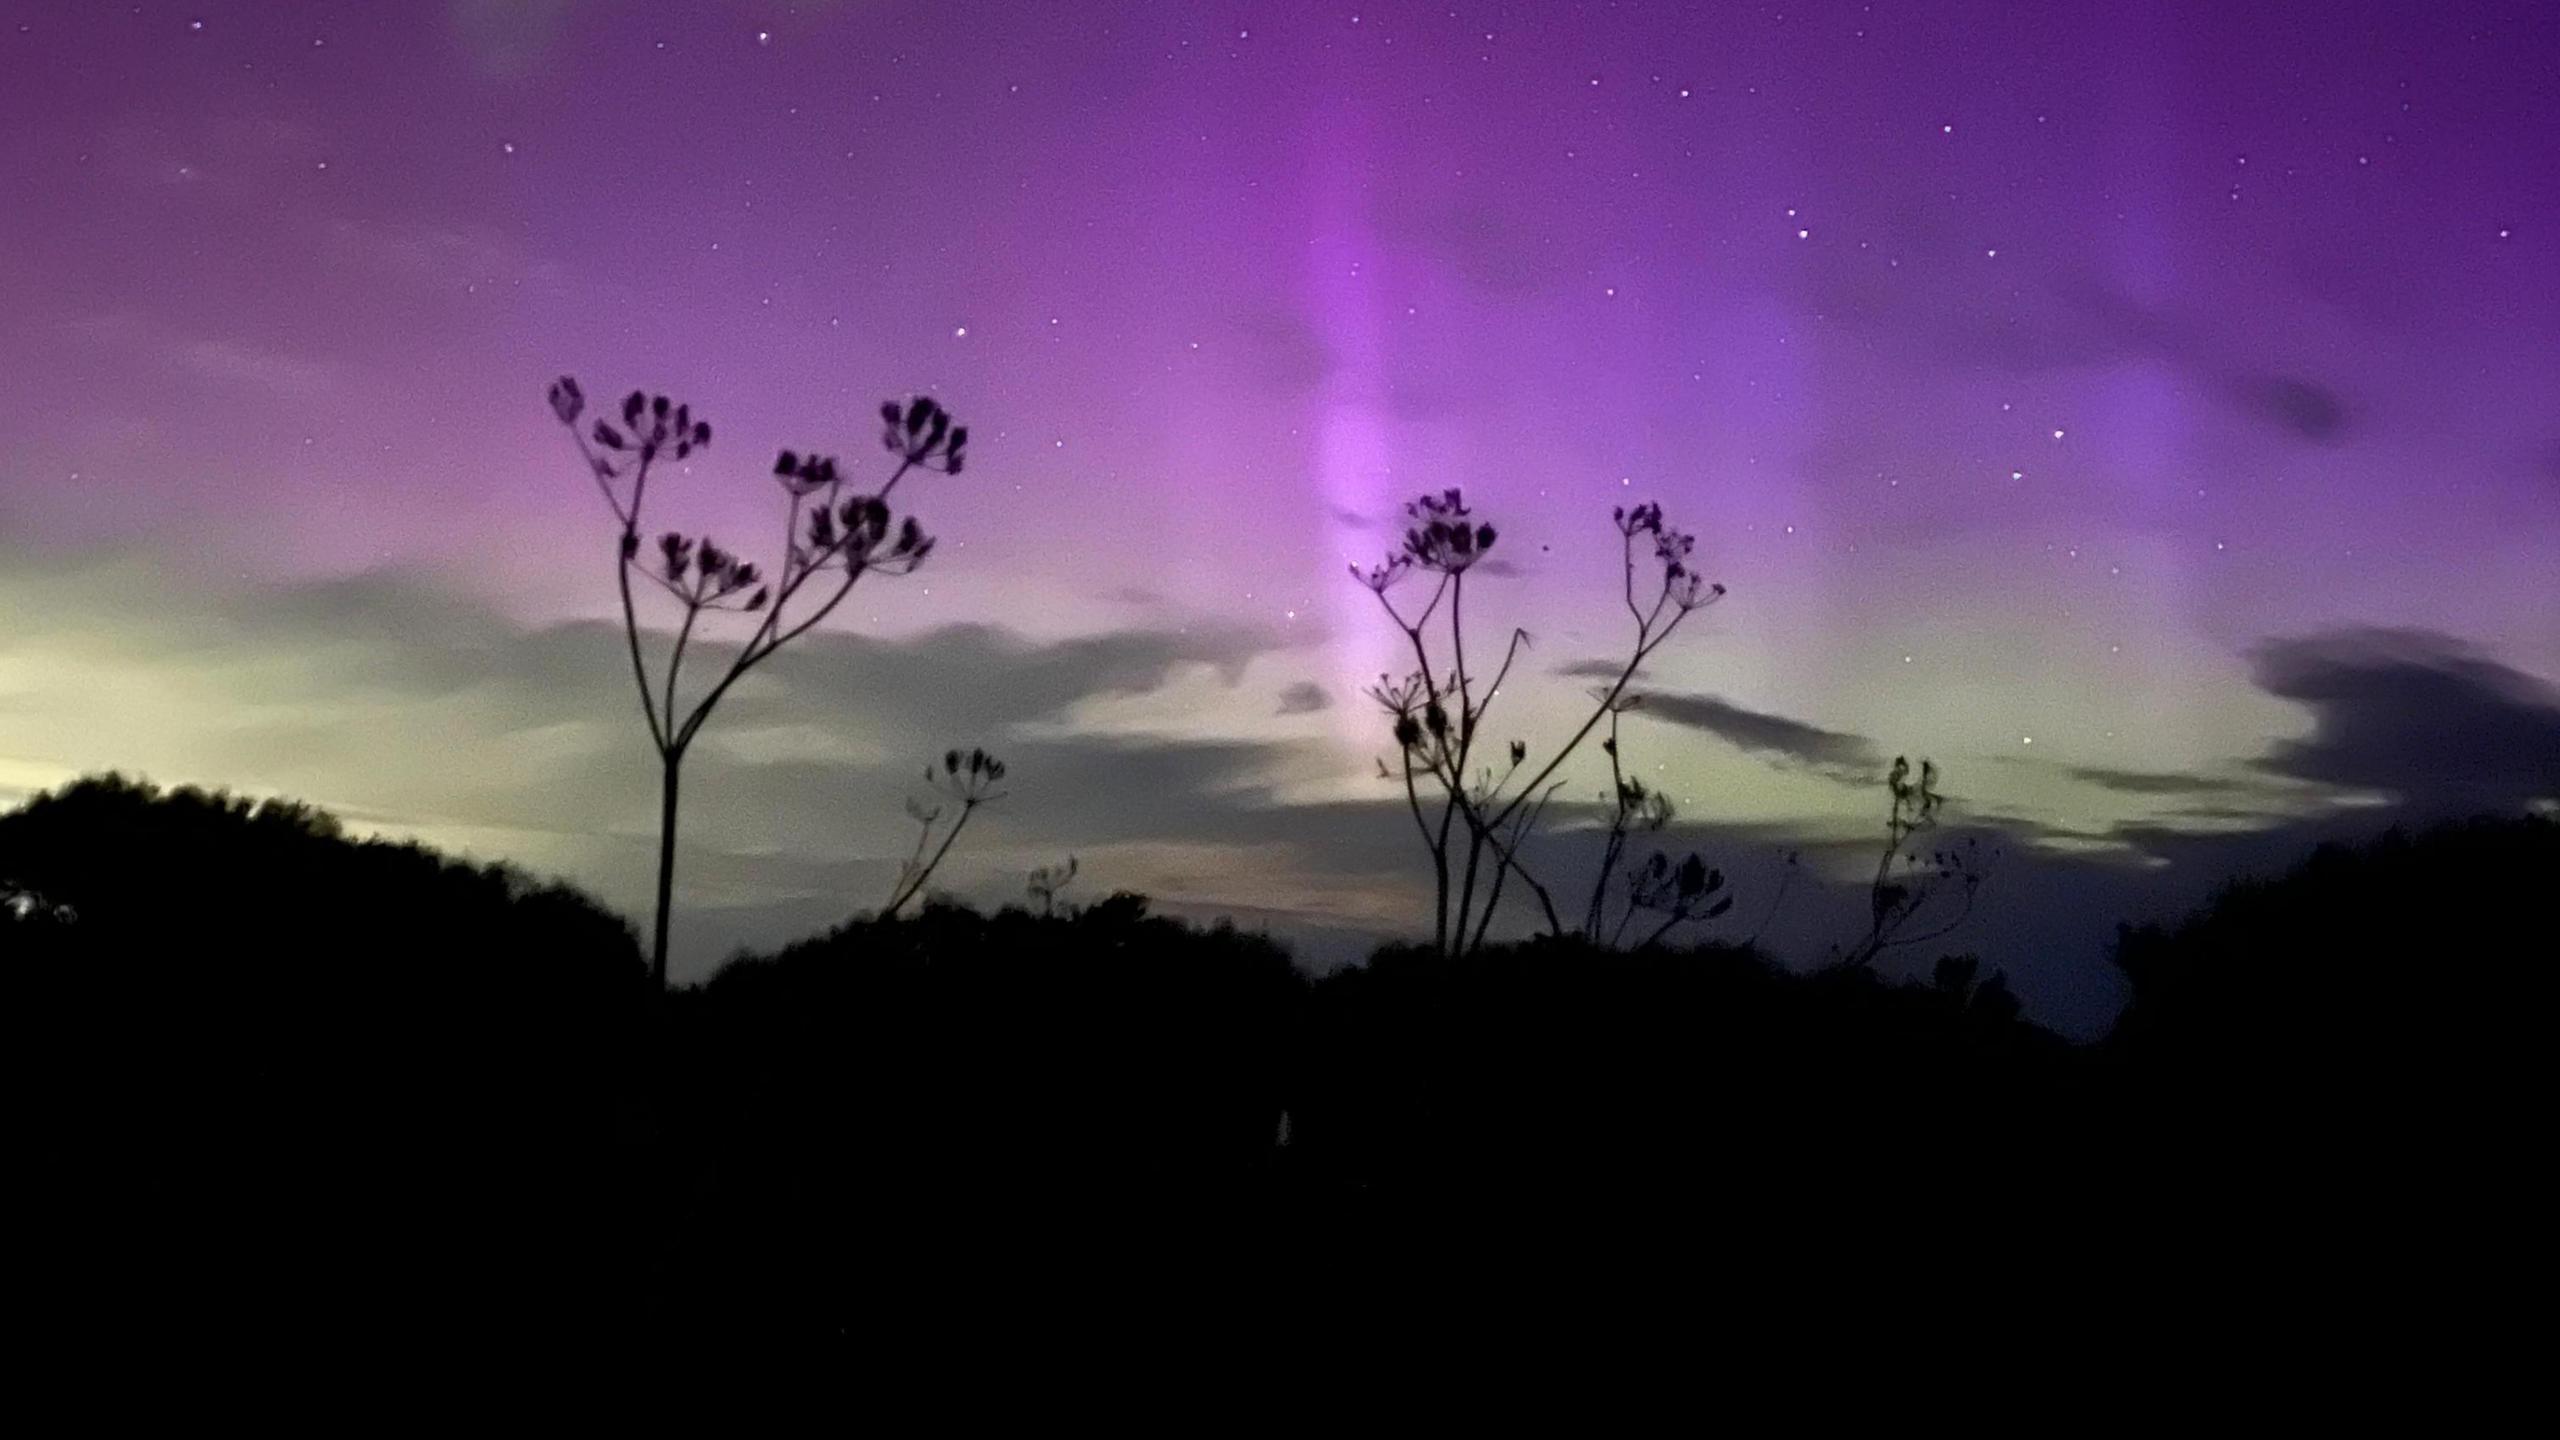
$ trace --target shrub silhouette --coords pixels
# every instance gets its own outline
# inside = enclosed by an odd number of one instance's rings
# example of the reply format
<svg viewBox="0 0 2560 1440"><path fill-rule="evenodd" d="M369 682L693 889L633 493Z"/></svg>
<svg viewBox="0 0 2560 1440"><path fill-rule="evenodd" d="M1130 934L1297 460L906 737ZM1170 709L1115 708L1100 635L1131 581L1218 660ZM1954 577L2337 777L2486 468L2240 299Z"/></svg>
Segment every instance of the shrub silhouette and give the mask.
<svg viewBox="0 0 2560 1440"><path fill-rule="evenodd" d="M138 1293L221 1308L286 1298L314 1321L386 1309L537 1334L658 1335L690 1320L730 1337L842 1337L867 1324L963 1323L1061 1258L1114 1285L1150 1263L1278 1297L1421 1243L1475 1245L1490 1263L1600 1239L1570 1217L1600 1213L1656 1246L1697 1243L1729 1281L1856 1286L1915 1261L1951 1290L2069 1254L2248 1268L2291 1250L2369 1289L2378 1243L2467 1255L2536 1200L2529 1143L2545 1108L2548 969L2534 945L2560 832L2550 821L2485 821L2319 853L2282 879L2238 885L2182 924L2125 931L2118 951L2134 999L2104 1045L2074 1048L2025 1020L2004 978L1969 955L1941 956L1925 981L1890 982L1864 964L1793 973L1742 946L1609 948L1572 935L1451 952L1410 944L1312 982L1267 938L1156 917L1130 893L1050 914L926 903L723 967L706 985L660 997L629 928L574 892L396 843L351 840L319 809L105 777L80 781L0 819L0 952L15 1095L8 1154L47 1281L106 1312Z"/></svg>
<svg viewBox="0 0 2560 1440"><path fill-rule="evenodd" d="M2183 1167L2207 1156L2252 1175L2287 1169L2298 1179L2350 1172L2375 1192L2401 1193L2411 1184L2439 1184L2513 1151L2517 1125L2538 1124L2548 1077L2548 888L2560 871L2560 825L2544 819L2483 819L2413 834L2395 830L2365 846L2326 845L2281 878L2234 883L2206 908L2175 926L2122 929L2114 958L2132 986L2130 1000L2105 1044L2148 1142L2173 1149Z"/></svg>
<svg viewBox="0 0 2560 1440"><path fill-rule="evenodd" d="M1757 1225L1835 1211L1841 1204L1909 1206L1922 1196L1982 1193L2016 1171L2020 1149L2046 1133L2073 1086L2074 1056L2059 1038L2021 1021L2003 986L1892 985L1863 970L1792 974L1737 946L1617 951L1576 938L1491 946L1463 959L1405 945L1318 983L1295 1116L1298 1159L1327 1174L1439 1199L1621 1196L1627 1203L1702 1205Z"/></svg>
<svg viewBox="0 0 2560 1440"><path fill-rule="evenodd" d="M330 816L306 805L183 788L166 792L110 774L50 791L0 819L0 873L70 914L0 917L20 1115L12 1157L20 1198L62 1226L47 1252L77 1276L82 1292L115 1304L120 1276L150 1284L166 1303L193 1292L416 1294L452 1261L508 1254L527 1296L590 1286L610 1270L598 1226L621 1166L617 1138L631 1009L644 1001L646 974L629 927L580 895L503 868L456 864L415 845L349 840Z"/></svg>
<svg viewBox="0 0 2560 1440"><path fill-rule="evenodd" d="M684 404L633 390L620 405L620 425L600 417L582 431L587 401L574 377L554 381L547 397L619 525L617 579L629 654L647 728L661 765L660 843L650 961L653 983L665 990L681 774L687 751L719 703L739 678L831 615L863 576L912 574L936 545L911 514L898 521L887 503L904 478L919 470L958 476L965 466L968 430L930 397L882 404L882 445L896 463L877 494L848 493L835 457L781 451L772 475L789 499L783 554L771 574L704 537L665 532L656 540L657 569L642 564L642 514L654 466L708 448L713 431ZM682 666L703 616L720 612L754 615L757 622L708 687L688 705L678 689ZM671 596L681 613L660 681L652 682L632 588L634 575ZM786 619L791 603L806 598L806 608Z"/></svg>
<svg viewBox="0 0 2560 1440"><path fill-rule="evenodd" d="M704 1237L684 1282L710 1313L793 1319L825 1333L875 1312L884 1294L942 1294L998 1257L1072 1256L1148 1230L1161 1245L1184 1226L1212 1225L1254 1193L1269 1162L1306 986L1280 946L1225 925L1203 928L1149 915L1143 898L1120 894L1050 918L1012 907L990 915L933 900L908 917L861 919L767 957L736 958L702 987L673 997L685 1047L661 1082L672 1106L671 1141L708 1179L685 1203Z"/></svg>

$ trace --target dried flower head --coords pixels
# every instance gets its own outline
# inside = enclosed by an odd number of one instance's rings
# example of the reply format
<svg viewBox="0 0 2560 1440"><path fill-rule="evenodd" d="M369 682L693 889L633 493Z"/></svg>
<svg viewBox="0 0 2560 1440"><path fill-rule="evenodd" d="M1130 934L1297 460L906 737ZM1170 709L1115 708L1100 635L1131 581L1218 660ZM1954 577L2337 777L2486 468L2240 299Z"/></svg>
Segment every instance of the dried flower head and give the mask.
<svg viewBox="0 0 2560 1440"><path fill-rule="evenodd" d="M1400 715L1410 713L1418 707L1427 688L1424 677L1418 671L1397 682L1382 672L1377 682L1363 691L1388 712Z"/></svg>
<svg viewBox="0 0 2560 1440"><path fill-rule="evenodd" d="M888 400L881 407L884 447L907 463L954 476L964 469L968 428L954 423L951 413L930 397L918 395L903 403Z"/></svg>
<svg viewBox="0 0 2560 1440"><path fill-rule="evenodd" d="M573 426L584 412L585 397L574 377L562 376L553 382L548 391L549 402L561 424Z"/></svg>
<svg viewBox="0 0 2560 1440"><path fill-rule="evenodd" d="M644 465L666 454L682 460L710 443L710 424L693 418L689 406L634 390L620 405L620 426L599 417L580 441ZM573 430L586 411L586 398L574 377L562 376L550 385L547 397L556 419ZM626 470L607 457L589 454L591 465L599 477L608 480L622 477Z"/></svg>
<svg viewBox="0 0 2560 1440"><path fill-rule="evenodd" d="M1671 581L1668 592L1672 602L1684 611L1699 609L1720 599L1726 594L1726 587L1719 582L1707 582L1695 574L1683 573Z"/></svg>
<svg viewBox="0 0 2560 1440"><path fill-rule="evenodd" d="M1355 580L1374 592L1382 594L1409 574L1415 562L1410 555L1401 553L1388 556L1382 563L1365 571L1355 563L1348 567Z"/></svg>
<svg viewBox="0 0 2560 1440"><path fill-rule="evenodd" d="M1424 495L1405 506L1408 517L1414 522L1404 537L1403 558L1411 565L1446 574L1459 574L1479 562L1494 544L1498 533L1493 525L1474 522L1460 490L1451 487L1437 495Z"/></svg>
<svg viewBox="0 0 2560 1440"><path fill-rule="evenodd" d="M796 496L804 496L836 485L840 479L836 459L812 453L804 455L784 449L778 454L773 474L786 490Z"/></svg>

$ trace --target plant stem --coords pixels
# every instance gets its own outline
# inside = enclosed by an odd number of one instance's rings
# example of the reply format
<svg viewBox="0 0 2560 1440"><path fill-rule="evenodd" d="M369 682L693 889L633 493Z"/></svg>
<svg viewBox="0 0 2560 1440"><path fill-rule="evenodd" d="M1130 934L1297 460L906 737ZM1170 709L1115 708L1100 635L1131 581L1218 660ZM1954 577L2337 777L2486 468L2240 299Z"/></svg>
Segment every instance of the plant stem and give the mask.
<svg viewBox="0 0 2560 1440"><path fill-rule="evenodd" d="M667 990L672 891L674 873L682 748L676 748L663 754L661 829L651 969L653 988L661 994Z"/></svg>
<svg viewBox="0 0 2560 1440"><path fill-rule="evenodd" d="M893 918L906 902L920 892L930 875L940 864L979 803L974 800L963 801L962 811L931 857L903 888L897 892L882 913L882 919Z"/></svg>

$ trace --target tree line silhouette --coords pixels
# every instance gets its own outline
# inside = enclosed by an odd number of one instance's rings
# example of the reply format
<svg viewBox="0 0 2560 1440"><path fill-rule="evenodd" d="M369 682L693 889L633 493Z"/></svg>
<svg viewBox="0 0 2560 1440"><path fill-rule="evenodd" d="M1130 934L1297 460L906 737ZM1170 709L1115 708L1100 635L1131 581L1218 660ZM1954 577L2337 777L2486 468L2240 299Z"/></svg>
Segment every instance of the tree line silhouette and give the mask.
<svg viewBox="0 0 2560 1440"><path fill-rule="evenodd" d="M2075 1047L2028 1021L2003 983L1960 955L1907 982L1850 962L1798 973L1738 945L1607 947L1575 934L1450 954L1420 942L1313 980L1267 937L1158 917L1134 894L984 913L940 900L727 964L707 983L659 997L632 929L575 892L405 844L350 839L319 810L103 777L76 782L0 818L1 931L19 1118L12 1153L70 1272L351 1303L350 1295L526 1296L513 1323L654 1324L706 1313L758 1334L833 1335L891 1295L923 1303L1000 1254L1243 1255L1264 1273L1413 1234L1607 1199L1808 1255L1857 1246L1868 1228L1984 1230L2025 1246L2095 1227L2117 1245L2289 1205L2288 1233L2342 1230L2522 1159L2513 1125L2539 1098L2542 966L2517 963L2560 843L2548 820L2484 821L2317 855L2287 878L2237 887L2183 926L2126 931L2118 952L2134 998L2103 1043Z"/></svg>

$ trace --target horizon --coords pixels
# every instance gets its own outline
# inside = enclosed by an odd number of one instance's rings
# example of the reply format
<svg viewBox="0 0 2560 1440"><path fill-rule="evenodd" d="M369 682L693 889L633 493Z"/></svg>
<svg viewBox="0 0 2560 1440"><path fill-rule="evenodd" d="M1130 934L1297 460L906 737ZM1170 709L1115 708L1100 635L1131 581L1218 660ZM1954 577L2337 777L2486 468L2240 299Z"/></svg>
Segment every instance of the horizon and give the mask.
<svg viewBox="0 0 2560 1440"><path fill-rule="evenodd" d="M1079 856L1078 894L1139 890L1168 911L1261 923L1320 963L1429 926L1430 874L1376 761L1394 746L1362 688L1399 663L1396 634L1351 577L1397 544L1403 501L1457 485L1503 535L1468 623L1535 636L1494 729L1550 751L1589 707L1576 666L1624 654L1612 508L1658 502L1726 593L1647 663L1625 753L1682 810L1664 840L1733 874L1741 938L1793 847L1825 874L1768 932L1780 955L1813 962L1863 901L1892 756L1934 757L1952 798L1947 828L2000 849L1976 913L1942 945L2006 970L2033 1017L2075 1036L2102 1030L2122 992L2104 957L2117 920L2171 919L2229 878L2284 868L2320 839L2560 803L2560 285L2560 143L2549 124L2560 17L2536 5L2375 6L2304 22L2149 5L2023 16L2000 4L1687 9L1348 5L1305 11L800 5L456 4L344 13L319 5L27 9L0 36L0 282L13 297L0 477L0 803L100 770L309 801L371 830L568 878L631 918L648 911L657 798L614 609L613 523L542 395L573 373L605 412L627 390L673 394L718 427L710 449L669 471L651 517L772 560L774 451L819 448L874 476L879 402L923 393L973 428L968 470L900 490L942 544L916 575L862 587L831 624L757 672L703 734L676 881L679 980L881 904L907 851L913 774L952 744L1001 754L1009 784L938 878L980 904L1019 898L1027 869ZM1589 752L1562 773L1587 825L1609 771ZM1589 832L1554 828L1538 853L1580 874Z"/></svg>

